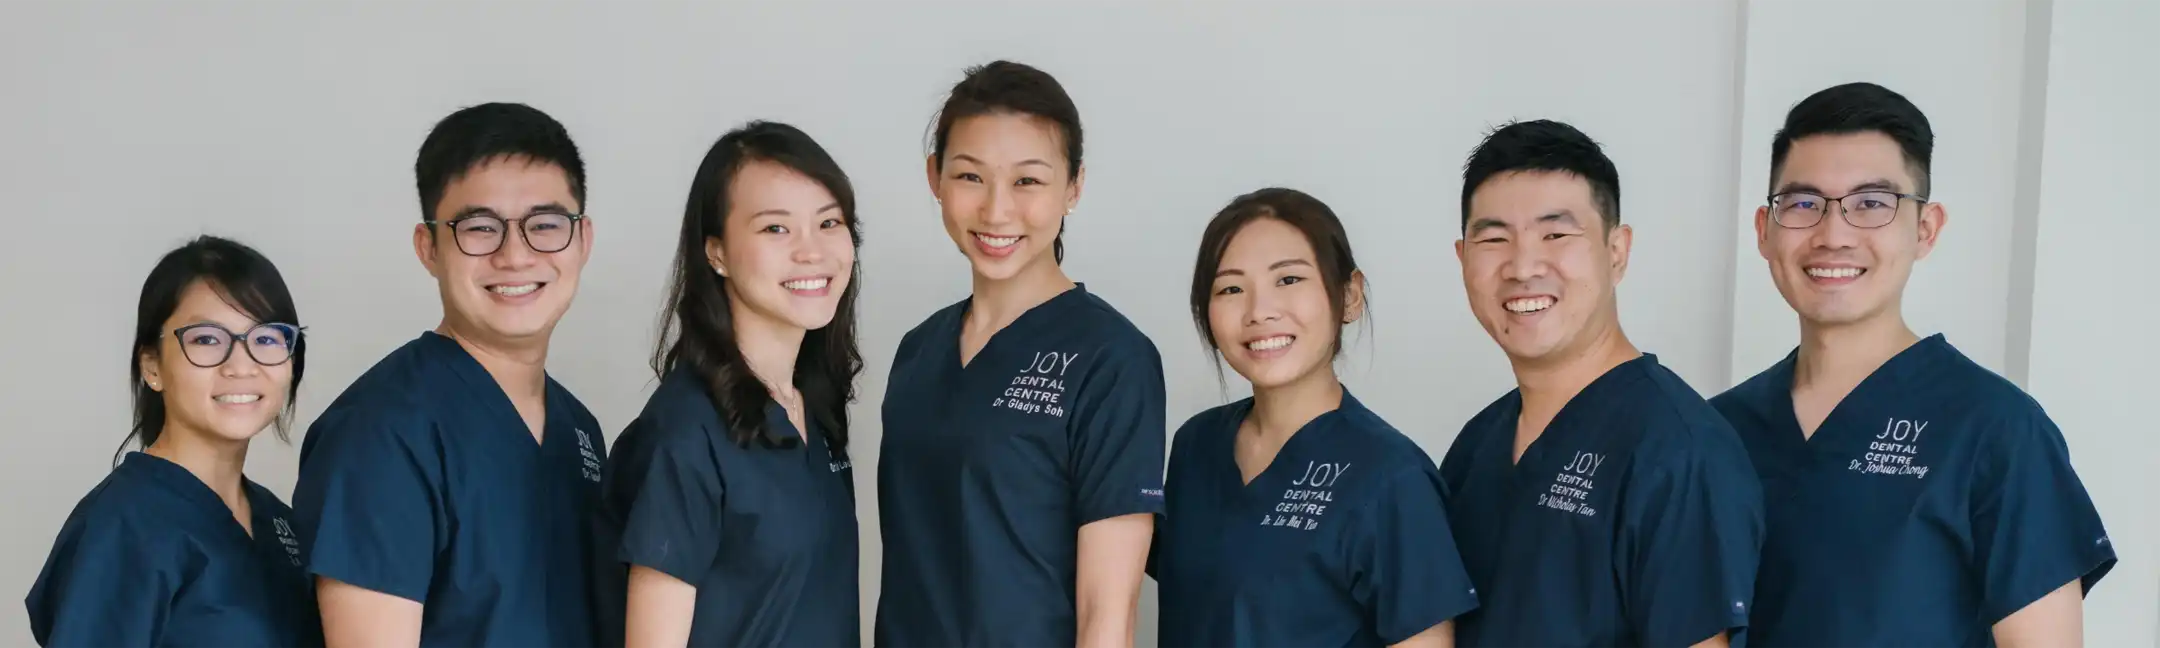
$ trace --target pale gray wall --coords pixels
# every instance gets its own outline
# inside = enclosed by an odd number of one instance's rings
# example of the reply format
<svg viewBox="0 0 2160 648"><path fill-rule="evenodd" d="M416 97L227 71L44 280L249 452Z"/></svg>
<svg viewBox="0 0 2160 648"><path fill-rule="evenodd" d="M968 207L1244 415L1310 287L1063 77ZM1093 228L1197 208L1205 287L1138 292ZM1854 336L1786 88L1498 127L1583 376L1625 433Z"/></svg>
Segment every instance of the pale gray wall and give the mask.
<svg viewBox="0 0 2160 648"><path fill-rule="evenodd" d="M282 264L316 344L300 407L303 425L364 368L439 317L432 285L410 253L413 152L433 120L463 105L492 100L528 101L564 120L587 154L596 242L582 293L559 332L550 367L614 431L630 419L652 387L644 363L687 179L713 137L752 117L794 122L821 140L854 176L866 229L863 346L870 362L857 409L866 615L873 609L879 556L873 491L878 405L894 344L930 310L966 294L966 266L945 237L922 180L923 134L939 99L965 66L1004 56L1049 69L1078 99L1088 130L1089 190L1070 222L1068 269L1148 331L1165 354L1173 422L1243 391L1218 387L1185 314L1184 283L1203 221L1233 195L1276 183L1312 191L1344 216L1374 285L1375 335L1352 347L1345 377L1361 397L1437 455L1467 416L1510 386L1504 360L1466 312L1454 255L1460 161L1486 128L1514 116L1569 120L1601 140L1619 164L1638 249L1621 295L1629 333L1703 391L1720 391L1791 346L1792 320L1745 241L1744 217L1763 193L1768 139L1783 111L1807 92L1844 79L1879 79L1913 96L1937 122L1939 197L1955 206L1949 238L1916 275L1909 308L1917 327L1942 331L1989 366L2003 367L2014 291L2010 217L2019 146L2026 12L2020 2L1929 0L1852 4L1850 12L1794 0L1561 2L983 3L4 3L0 11L0 181L11 215L0 280L8 312L0 327L0 400L17 446L0 457L0 477L13 523L0 539L0 581L26 592L73 501L101 478L128 421L122 363L142 275L160 252L200 231L241 237ZM2137 467L2100 463L2104 439L2150 444L2151 426L2067 395L2051 411L2094 417L2072 441L2089 480L2135 479ZM251 452L250 476L288 493L298 450L265 437ZM2103 499L2109 522L2152 547L2152 508ZM2096 598L2092 632L2144 633L2144 617ZM2121 59L2058 53L2054 63L2108 78L2142 70ZM2079 175L2129 152L2058 158L2050 147L2047 178ZM2035 293L2098 296L2112 284L2042 276ZM2150 611L2150 553L2140 589L2120 578L2100 593ZM0 615L0 643L28 643L21 608ZM2123 257L2082 258L2078 277L2129 271ZM2035 383L2089 366L2079 353L2059 370L2034 362ZM1856 12L1886 26L1865 40L1846 27ZM2076 252L2041 241L2039 265ZM2116 380L2152 382L2120 358ZM1144 605L1144 643L1152 637L1152 597Z"/></svg>

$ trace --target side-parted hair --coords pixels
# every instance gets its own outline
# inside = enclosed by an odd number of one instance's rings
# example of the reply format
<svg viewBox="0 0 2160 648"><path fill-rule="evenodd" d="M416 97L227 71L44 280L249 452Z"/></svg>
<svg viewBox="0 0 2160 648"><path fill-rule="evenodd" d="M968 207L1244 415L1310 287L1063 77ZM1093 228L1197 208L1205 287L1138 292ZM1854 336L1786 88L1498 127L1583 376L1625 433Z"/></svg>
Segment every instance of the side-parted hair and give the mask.
<svg viewBox="0 0 2160 648"><path fill-rule="evenodd" d="M722 414L731 440L746 447L754 441L769 448L793 447L802 439L767 427L765 411L773 401L767 387L752 371L735 338L735 326L724 278L710 265L706 251L707 239L725 239L725 222L731 206L730 185L740 171L755 161L782 165L822 185L838 203L854 246L860 250L863 235L850 180L827 151L802 130L779 122L753 121L724 135L708 150L692 182L682 222L672 279L661 320L659 339L651 365L661 379L678 366L685 366L704 380L716 409ZM853 268L831 323L805 334L794 368L795 383L803 396L805 415L823 429L834 452L844 451L848 438L848 404L855 399L855 379L864 366L856 340L856 306L861 280L859 261Z"/></svg>
<svg viewBox="0 0 2160 648"><path fill-rule="evenodd" d="M434 219L439 203L450 184L481 165L498 160L515 159L529 163L554 165L562 169L579 212L585 210L586 194L585 168L576 146L562 124L540 110L518 103L485 103L456 111L438 122L425 139L418 153L414 168L423 221Z"/></svg>
<svg viewBox="0 0 2160 648"><path fill-rule="evenodd" d="M1599 144L1577 129L1565 123L1542 119L1508 123L1492 131L1473 151L1465 163L1461 199L1462 226L1466 229L1470 223L1472 198L1481 185L1493 177L1518 172L1561 172L1581 178L1589 185L1596 208L1600 211L1605 231L1609 234L1621 223L1620 184L1616 166L1603 152Z"/></svg>
<svg viewBox="0 0 2160 648"><path fill-rule="evenodd" d="M1295 189L1272 187L1237 196L1211 219L1202 235L1189 297L1191 312L1196 329L1211 355L1220 353L1214 338L1208 310L1214 294L1214 283L1221 268L1222 259L1233 239L1251 223L1264 219L1278 220L1298 230L1312 246L1315 257L1313 261L1328 296L1337 332L1331 346L1331 358L1342 351L1342 321L1346 314L1349 283L1358 268L1345 228L1336 214L1322 201Z"/></svg>
<svg viewBox="0 0 2160 648"><path fill-rule="evenodd" d="M1811 136L1874 132L1887 136L1896 143L1917 186L1911 189L1917 195L1930 196L1933 135L1929 121L1922 111L1904 96L1874 83L1857 82L1834 86L1812 94L1798 103L1788 112L1785 122L1772 141L1771 192L1779 191L1776 184L1794 142Z"/></svg>
<svg viewBox="0 0 2160 648"><path fill-rule="evenodd" d="M133 412L132 428L116 454L125 452L130 442L146 448L160 439L168 412L161 393L144 384L141 362L142 356L160 357L163 338L171 333L167 325L189 287L201 281L236 310L260 323L281 323L301 327L295 304L278 269L256 250L232 240L204 234L165 254L145 278L139 298L133 344L128 358ZM304 372L307 343L304 333L295 341L291 356L292 378L284 408L273 426L278 438L289 442L289 430Z"/></svg>
<svg viewBox="0 0 2160 648"><path fill-rule="evenodd" d="M1076 179L1082 166L1083 132L1077 107L1058 81L1048 73L1021 63L1000 60L967 69L963 79L954 86L934 119L933 152L938 170L942 170L951 132L958 120L987 114L1021 114L1049 121L1057 127L1068 165L1068 181ZM1061 263L1064 255L1062 236L1064 227L1061 221L1059 235L1053 241L1054 259Z"/></svg>

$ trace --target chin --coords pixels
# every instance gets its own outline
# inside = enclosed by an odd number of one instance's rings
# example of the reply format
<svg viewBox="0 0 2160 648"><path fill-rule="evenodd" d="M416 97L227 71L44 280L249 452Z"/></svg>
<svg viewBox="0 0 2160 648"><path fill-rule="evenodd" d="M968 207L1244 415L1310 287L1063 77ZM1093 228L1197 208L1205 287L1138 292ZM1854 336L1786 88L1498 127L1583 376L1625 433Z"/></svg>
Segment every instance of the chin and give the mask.
<svg viewBox="0 0 2160 648"><path fill-rule="evenodd" d="M812 331L824 328L832 323L834 319L834 312L826 312L822 313L795 313L785 318L786 323L791 326L800 328L807 331Z"/></svg>

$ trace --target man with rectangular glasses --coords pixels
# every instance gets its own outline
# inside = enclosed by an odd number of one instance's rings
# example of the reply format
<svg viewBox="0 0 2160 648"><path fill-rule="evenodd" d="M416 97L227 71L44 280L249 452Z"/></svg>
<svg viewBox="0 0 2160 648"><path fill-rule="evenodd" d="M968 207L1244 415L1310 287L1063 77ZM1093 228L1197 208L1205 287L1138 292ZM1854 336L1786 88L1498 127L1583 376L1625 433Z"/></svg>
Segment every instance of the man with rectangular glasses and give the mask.
<svg viewBox="0 0 2160 648"><path fill-rule="evenodd" d="M352 384L311 427L305 439L294 500L317 584L327 643L332 646L589 646L598 644L591 568L595 543L588 521L598 496L605 441L591 412L546 373L545 362L553 330L569 306L591 246L591 222L583 218L584 169L575 146L561 125L538 110L518 104L486 104L458 111L438 123L421 147L415 169L423 214L412 235L415 254L437 283L444 313L440 324L387 356Z"/></svg>
<svg viewBox="0 0 2160 648"><path fill-rule="evenodd" d="M1767 525L1748 640L1752 646L2080 646L2082 596L2113 566L2115 555L2090 498L2072 468L2064 437L2038 404L2018 387L1963 355L1939 333L1922 339L1905 323L1901 301L1913 266L1936 246L1948 218L1943 204L1929 201L1933 134L1925 115L1904 97L1876 84L1852 83L1820 91L1793 107L1773 142L1770 197L1753 215L1759 250L1781 295L1800 318L1801 341L1784 360L1711 401L1739 432L1762 479Z"/></svg>

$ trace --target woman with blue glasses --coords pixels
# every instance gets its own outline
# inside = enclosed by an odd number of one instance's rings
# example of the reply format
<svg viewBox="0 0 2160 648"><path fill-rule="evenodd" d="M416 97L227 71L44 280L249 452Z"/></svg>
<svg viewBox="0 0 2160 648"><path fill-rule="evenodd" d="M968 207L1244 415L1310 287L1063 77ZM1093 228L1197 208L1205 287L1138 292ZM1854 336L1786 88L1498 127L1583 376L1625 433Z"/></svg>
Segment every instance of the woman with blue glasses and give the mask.
<svg viewBox="0 0 2160 648"><path fill-rule="evenodd" d="M269 491L242 475L249 441L268 427L284 439L304 366L304 346L294 303L277 269L256 250L229 240L205 235L167 254L152 270L143 287L129 360L134 413L129 439L141 447L124 455L110 474L75 506L26 601L34 639L42 646L298 646L322 644L300 544L289 523L291 509Z"/></svg>

